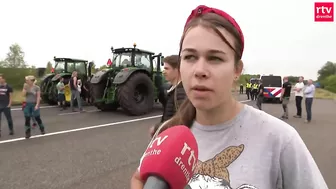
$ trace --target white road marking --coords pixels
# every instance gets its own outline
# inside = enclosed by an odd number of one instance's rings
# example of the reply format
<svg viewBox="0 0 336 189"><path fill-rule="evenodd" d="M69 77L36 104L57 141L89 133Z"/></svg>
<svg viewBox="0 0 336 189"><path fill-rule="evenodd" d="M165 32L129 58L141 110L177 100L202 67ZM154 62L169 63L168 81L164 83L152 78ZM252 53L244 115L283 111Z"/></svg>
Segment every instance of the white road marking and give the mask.
<svg viewBox="0 0 336 189"><path fill-rule="evenodd" d="M41 106L40 109L45 109L58 107L56 106ZM22 110L22 108L13 108L10 110L15 111Z"/></svg>
<svg viewBox="0 0 336 189"><path fill-rule="evenodd" d="M91 110L85 111L84 109L84 112L80 112L76 111L78 112L74 112L62 113L58 114L59 116L70 115L82 113L82 114L89 113L98 112L102 110L97 110L99 109L95 110Z"/></svg>
<svg viewBox="0 0 336 189"><path fill-rule="evenodd" d="M252 100L244 100L242 101L238 101L242 103L243 103L251 101Z"/></svg>
<svg viewBox="0 0 336 189"><path fill-rule="evenodd" d="M63 113L57 114L60 116L66 115L79 114L81 112L69 112L67 113Z"/></svg>
<svg viewBox="0 0 336 189"><path fill-rule="evenodd" d="M134 119L130 120L115 122L104 124L85 127L75 129L59 131L57 132L48 133L44 135L35 135L30 137L30 139L37 138L45 137L49 136L58 135L66 133L68 133L80 131L89 130L97 128L107 127L109 126L118 125L136 122L153 119L161 117L163 115L154 115L156 116L152 116ZM23 137L19 138L18 138L0 141L0 144L10 143L18 141L26 140L28 140ZM238 101L242 103L243 103L251 101L252 100L244 100L242 101ZM69 112L74 114L76 113L80 113L78 112ZM96 111L100 111L98 110L92 110L92 112ZM84 113L83 113L84 115L86 114Z"/></svg>
<svg viewBox="0 0 336 189"><path fill-rule="evenodd" d="M153 116L147 117L135 119L123 121L109 123L105 124L97 125L86 127L74 129L61 131L56 132L48 133L44 135L39 135L33 136L29 139L35 138L38 138L50 136L64 134L64 133L68 133L80 131L93 129L98 128L106 127L116 125L124 124L129 123L142 121L152 119L158 118L162 116L163 115L157 115ZM8 143L25 140L28 140L23 137L19 138L17 138L8 140L0 141L0 144Z"/></svg>

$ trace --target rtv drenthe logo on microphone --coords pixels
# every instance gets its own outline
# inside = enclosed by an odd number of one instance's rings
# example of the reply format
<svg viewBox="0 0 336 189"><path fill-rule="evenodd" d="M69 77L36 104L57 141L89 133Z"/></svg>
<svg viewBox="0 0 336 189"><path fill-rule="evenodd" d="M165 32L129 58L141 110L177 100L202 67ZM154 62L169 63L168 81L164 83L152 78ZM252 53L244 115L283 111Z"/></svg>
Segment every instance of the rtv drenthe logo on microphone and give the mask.
<svg viewBox="0 0 336 189"><path fill-rule="evenodd" d="M188 182L191 178L193 174L191 173L195 170L197 163L197 159L195 155L195 151L185 142L183 142L183 146L179 146L181 149L179 154L173 158L174 164L178 166L179 168L183 173ZM159 136L150 142L147 148L147 149L143 155L140 160L140 166L144 158L151 156L162 155L163 151L169 149L163 149L159 147L169 138L168 134L163 136ZM190 167L192 171L190 173Z"/></svg>
<svg viewBox="0 0 336 189"><path fill-rule="evenodd" d="M168 135L164 135L166 136L160 136L156 138L152 141L150 143L147 149L151 149L148 151L146 151L142 159L147 156L154 155L160 155L161 151L161 149L159 149L153 148L154 143L156 143L156 147L159 147L168 137Z"/></svg>
<svg viewBox="0 0 336 189"><path fill-rule="evenodd" d="M184 141L184 145L182 149L181 150L181 156L179 156L175 157L174 162L175 160L176 165L178 165L185 176L187 181L189 181L192 175L192 173L188 171L187 167L185 166L192 167L192 171L194 171L195 167L196 167L197 159L196 159L194 150L189 147L189 145L185 142ZM182 161L184 160L187 160L187 162Z"/></svg>
<svg viewBox="0 0 336 189"><path fill-rule="evenodd" d="M168 137L168 135L164 135L166 136L159 136L155 138L155 139L150 142L147 148L147 149L143 155L140 160L140 166L142 162L145 157L155 155L160 155L161 153L161 149L159 148L154 148L157 147L159 147ZM155 143L156 143L155 147L153 148L153 147Z"/></svg>

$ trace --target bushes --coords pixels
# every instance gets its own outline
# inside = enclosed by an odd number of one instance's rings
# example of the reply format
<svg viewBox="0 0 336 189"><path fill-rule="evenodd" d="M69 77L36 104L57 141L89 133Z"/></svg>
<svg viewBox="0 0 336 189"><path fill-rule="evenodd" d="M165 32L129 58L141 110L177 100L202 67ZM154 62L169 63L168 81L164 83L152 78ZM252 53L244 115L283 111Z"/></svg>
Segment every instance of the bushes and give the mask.
<svg viewBox="0 0 336 189"><path fill-rule="evenodd" d="M4 78L5 78L7 83L14 89L22 89L23 83L25 82L24 77L28 75L35 75L36 77L36 71L35 69L27 68L0 68L0 73L3 74Z"/></svg>
<svg viewBox="0 0 336 189"><path fill-rule="evenodd" d="M244 85L245 88L246 83L252 78L260 78L260 75L256 75L246 74L242 74L239 79L239 84L238 82L239 85L242 84Z"/></svg>
<svg viewBox="0 0 336 189"><path fill-rule="evenodd" d="M332 75L331 75L324 79L321 83L323 85L325 89L334 93L336 93L336 74Z"/></svg>

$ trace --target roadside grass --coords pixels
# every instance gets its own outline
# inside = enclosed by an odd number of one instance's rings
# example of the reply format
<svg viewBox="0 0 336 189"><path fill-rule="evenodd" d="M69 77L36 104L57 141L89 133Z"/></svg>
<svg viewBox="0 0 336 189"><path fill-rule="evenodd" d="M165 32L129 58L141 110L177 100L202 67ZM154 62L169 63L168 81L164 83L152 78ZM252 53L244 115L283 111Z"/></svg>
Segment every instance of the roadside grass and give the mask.
<svg viewBox="0 0 336 189"><path fill-rule="evenodd" d="M327 99L336 100L336 94L326 90L319 88L317 88L315 92L315 96L313 96L317 99Z"/></svg>

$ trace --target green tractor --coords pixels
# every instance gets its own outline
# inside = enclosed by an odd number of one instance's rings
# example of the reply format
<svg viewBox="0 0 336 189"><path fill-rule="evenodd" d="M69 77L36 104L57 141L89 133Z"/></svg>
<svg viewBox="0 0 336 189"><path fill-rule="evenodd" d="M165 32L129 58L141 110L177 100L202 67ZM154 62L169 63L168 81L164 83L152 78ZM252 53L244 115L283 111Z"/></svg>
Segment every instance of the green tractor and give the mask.
<svg viewBox="0 0 336 189"><path fill-rule="evenodd" d="M88 80L91 75L91 69L93 62L88 63L88 61L84 60L68 58L58 58L54 57L55 65L51 72L47 74L42 77L40 86L41 90L41 96L43 101L51 105L57 104L57 91L56 86L60 79L60 78L64 78L66 103L69 103L71 98L71 91L68 83L71 77L73 71L78 71L78 78L84 82Z"/></svg>
<svg viewBox="0 0 336 189"><path fill-rule="evenodd" d="M112 62L109 58L108 67L100 71L93 75L90 81L90 87L91 95L94 101L94 105L99 109L103 111L112 111L116 110L120 107L127 113L130 115L142 115L151 111L154 105L157 100L164 104L164 99L165 90L168 86L162 74L161 67L164 63L162 61L163 57L161 53L156 55L152 52L147 51L136 48L136 44L134 44L132 48L119 48L115 49L111 48L113 55Z"/></svg>

